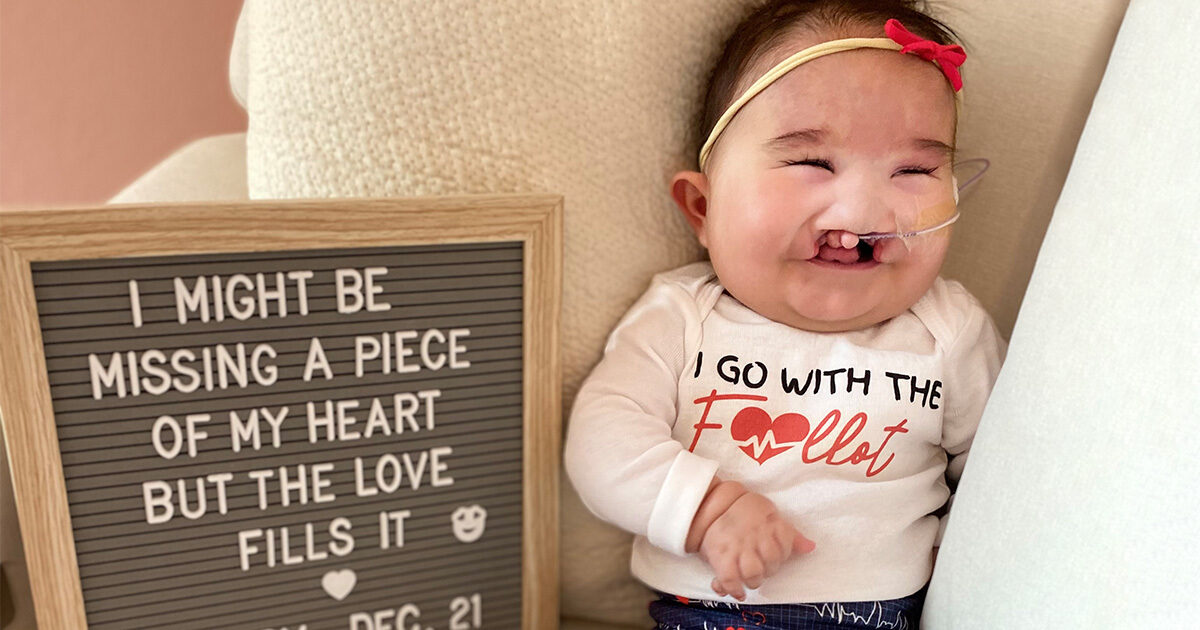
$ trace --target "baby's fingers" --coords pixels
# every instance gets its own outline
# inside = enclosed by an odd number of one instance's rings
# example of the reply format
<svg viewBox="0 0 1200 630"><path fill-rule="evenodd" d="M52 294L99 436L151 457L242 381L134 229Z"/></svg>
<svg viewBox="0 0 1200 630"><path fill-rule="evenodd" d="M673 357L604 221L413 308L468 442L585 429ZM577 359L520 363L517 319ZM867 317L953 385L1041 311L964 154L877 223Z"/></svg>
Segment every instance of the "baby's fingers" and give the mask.
<svg viewBox="0 0 1200 630"><path fill-rule="evenodd" d="M790 544L785 548L781 542L779 534L760 538L758 544L758 553L764 564L764 578L769 577L777 572L782 563L790 554Z"/></svg>
<svg viewBox="0 0 1200 630"><path fill-rule="evenodd" d="M713 568L716 574L713 584L713 590L720 595L731 595L740 600L744 599L745 593L741 586L739 562L737 555L729 554L722 557Z"/></svg>
<svg viewBox="0 0 1200 630"><path fill-rule="evenodd" d="M739 564L741 580L749 589L756 589L760 587L766 576L764 564L756 551L745 551L740 556Z"/></svg>
<svg viewBox="0 0 1200 630"><path fill-rule="evenodd" d="M740 601L745 600L745 595L743 591L736 581L728 585L722 582L719 577L713 579L711 586L712 590L719 596L731 595Z"/></svg>
<svg viewBox="0 0 1200 630"><path fill-rule="evenodd" d="M808 553L815 550L816 546L815 542L805 537L797 531L793 544L792 551L795 553Z"/></svg>
<svg viewBox="0 0 1200 630"><path fill-rule="evenodd" d="M815 542L805 537L800 531L790 524L785 524L781 527L775 530L783 549L787 550L786 556L798 553L807 553L813 551L816 547Z"/></svg>

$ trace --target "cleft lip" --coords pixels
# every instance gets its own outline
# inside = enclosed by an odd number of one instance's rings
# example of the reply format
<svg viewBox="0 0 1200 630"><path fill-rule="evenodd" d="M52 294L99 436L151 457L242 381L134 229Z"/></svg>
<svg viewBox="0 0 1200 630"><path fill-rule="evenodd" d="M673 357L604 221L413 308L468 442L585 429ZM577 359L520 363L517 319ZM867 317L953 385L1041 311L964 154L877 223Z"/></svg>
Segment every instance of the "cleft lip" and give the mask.
<svg viewBox="0 0 1200 630"><path fill-rule="evenodd" d="M819 234L816 240L818 249L823 243L835 248L848 249L855 246L860 240L859 235L853 231L842 229L834 229L832 230L826 230Z"/></svg>
<svg viewBox="0 0 1200 630"><path fill-rule="evenodd" d="M881 264L890 264L898 262L908 254L906 246L895 242L901 239L893 238L891 233L873 232L859 234L846 230L836 229L817 232L804 251L797 252L795 258L799 260L824 263L833 267L840 266L847 269L872 267ZM823 248L827 248L826 255L831 259L839 256L830 254L852 250L857 253L857 262L835 262L822 257ZM886 234L888 238L877 238ZM843 253L841 258L847 257Z"/></svg>
<svg viewBox="0 0 1200 630"><path fill-rule="evenodd" d="M858 234L845 230L826 230L819 233L813 242L812 247L805 259L810 260L816 259L844 265L849 265L870 262L880 262L875 254L877 248L875 243L867 240L860 239Z"/></svg>

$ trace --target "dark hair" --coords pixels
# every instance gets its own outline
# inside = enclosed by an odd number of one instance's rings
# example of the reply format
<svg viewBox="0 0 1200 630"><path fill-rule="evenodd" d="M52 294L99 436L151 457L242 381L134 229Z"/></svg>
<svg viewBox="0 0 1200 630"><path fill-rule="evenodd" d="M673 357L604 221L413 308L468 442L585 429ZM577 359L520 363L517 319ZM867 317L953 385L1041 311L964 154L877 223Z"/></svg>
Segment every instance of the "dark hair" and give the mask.
<svg viewBox="0 0 1200 630"><path fill-rule="evenodd" d="M887 19L896 18L911 32L944 45L958 43L958 35L944 23L928 14L927 3L922 0L768 0L750 7L750 11L724 43L722 55L710 75L698 128L698 145L705 141L721 115L740 94L739 83L755 62L781 44L791 35L798 32L828 30L836 33L867 25L878 25L880 31Z"/></svg>

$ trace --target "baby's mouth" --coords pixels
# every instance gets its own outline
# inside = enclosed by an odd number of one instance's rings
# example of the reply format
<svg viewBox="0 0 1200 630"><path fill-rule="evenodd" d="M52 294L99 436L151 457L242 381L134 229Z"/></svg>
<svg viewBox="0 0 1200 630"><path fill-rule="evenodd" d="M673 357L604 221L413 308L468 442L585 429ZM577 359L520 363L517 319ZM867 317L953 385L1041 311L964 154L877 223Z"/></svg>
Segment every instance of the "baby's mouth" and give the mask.
<svg viewBox="0 0 1200 630"><path fill-rule="evenodd" d="M844 230L831 230L822 233L817 240L817 250L812 260L816 262L829 263L859 267L870 267L879 262L877 249L874 243L859 238L857 234Z"/></svg>
<svg viewBox="0 0 1200 630"><path fill-rule="evenodd" d="M859 240L857 244L851 247L833 246L826 243L821 243L815 258L829 262L851 264L874 261L874 247L868 242Z"/></svg>

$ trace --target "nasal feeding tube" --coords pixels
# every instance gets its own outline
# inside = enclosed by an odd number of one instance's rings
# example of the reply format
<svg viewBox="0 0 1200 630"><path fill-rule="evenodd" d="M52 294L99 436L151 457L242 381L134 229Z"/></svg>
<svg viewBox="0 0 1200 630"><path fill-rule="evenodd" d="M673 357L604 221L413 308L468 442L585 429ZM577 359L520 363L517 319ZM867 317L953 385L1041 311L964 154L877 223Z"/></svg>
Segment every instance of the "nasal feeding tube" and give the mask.
<svg viewBox="0 0 1200 630"><path fill-rule="evenodd" d="M990 168L990 161L984 158L975 158L960 162L957 166L974 163L979 165L980 169L959 186L956 178L952 178L953 185L954 211L951 216L933 226L909 231L883 232L875 232L856 235L860 241L864 241L872 244L883 239L898 238L908 247L909 238L943 229L957 221L960 216L960 212L957 207L961 192L965 190L976 182Z"/></svg>

